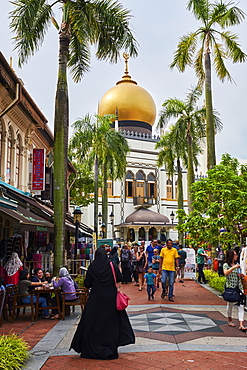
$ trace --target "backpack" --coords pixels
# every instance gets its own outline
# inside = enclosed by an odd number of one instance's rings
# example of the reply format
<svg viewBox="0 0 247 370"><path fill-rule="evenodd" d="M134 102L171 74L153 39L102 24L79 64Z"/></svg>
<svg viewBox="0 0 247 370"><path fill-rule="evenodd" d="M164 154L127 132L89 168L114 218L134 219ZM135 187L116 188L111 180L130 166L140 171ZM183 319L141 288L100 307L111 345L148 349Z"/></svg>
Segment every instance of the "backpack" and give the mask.
<svg viewBox="0 0 247 370"><path fill-rule="evenodd" d="M129 250L123 250L122 252L121 259L124 263L125 262L129 261Z"/></svg>

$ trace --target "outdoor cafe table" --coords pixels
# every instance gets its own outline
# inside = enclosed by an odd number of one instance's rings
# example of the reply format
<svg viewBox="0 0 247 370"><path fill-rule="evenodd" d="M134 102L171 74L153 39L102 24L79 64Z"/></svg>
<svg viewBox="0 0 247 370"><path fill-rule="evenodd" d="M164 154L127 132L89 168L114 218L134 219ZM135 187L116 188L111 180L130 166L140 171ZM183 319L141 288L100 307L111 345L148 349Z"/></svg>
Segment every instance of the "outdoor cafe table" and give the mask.
<svg viewBox="0 0 247 370"><path fill-rule="evenodd" d="M44 309L57 309L59 317L60 319L61 317L61 312L60 305L59 294L61 291L61 289L60 288L56 289L53 287L49 287L45 288L41 287L36 287L38 288L35 288L34 292L37 298L36 300L35 319L36 321L38 317L38 312ZM50 294L54 293L56 298L56 305L54 306L40 307L39 304L39 298L41 294L45 294Z"/></svg>

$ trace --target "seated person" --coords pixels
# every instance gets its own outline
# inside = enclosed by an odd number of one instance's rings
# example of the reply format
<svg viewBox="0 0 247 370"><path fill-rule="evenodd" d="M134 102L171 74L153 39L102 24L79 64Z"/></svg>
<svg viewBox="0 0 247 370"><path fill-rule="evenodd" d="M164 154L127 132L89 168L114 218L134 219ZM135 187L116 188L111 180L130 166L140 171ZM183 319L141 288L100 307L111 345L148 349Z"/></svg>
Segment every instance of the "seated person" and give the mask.
<svg viewBox="0 0 247 370"><path fill-rule="evenodd" d="M38 282L41 284L36 286L42 286L42 284L43 284L45 280L43 276L43 272L41 268L37 268L35 269L34 270L34 274L31 279L32 282ZM34 288L31 289L34 290Z"/></svg>
<svg viewBox="0 0 247 370"><path fill-rule="evenodd" d="M20 276L18 286L18 293L21 295L27 295L20 298L23 304L27 304L31 303L31 297L29 294L28 289L30 286L34 287L41 286L40 282L32 282L29 280L30 276L28 270L24 270L20 271ZM47 307L47 302L46 298L42 297L39 297L39 304L43 307ZM44 309L43 311L45 320L50 318L50 317L48 309ZM37 296L33 296L33 303L36 303ZM41 284L47 284L46 280Z"/></svg>
<svg viewBox="0 0 247 370"><path fill-rule="evenodd" d="M48 281L49 285L51 283L52 279L50 271L47 270L45 273L45 280Z"/></svg>
<svg viewBox="0 0 247 370"><path fill-rule="evenodd" d="M74 301L77 299L76 290L78 287L77 283L73 280L69 273L67 269L63 267L59 271L59 278L58 280L55 276L52 280L54 288L56 289L60 287L63 292L70 293L74 293L72 294L65 294L65 300L68 301ZM55 314L54 318L58 318L58 313L56 309L52 310L52 314Z"/></svg>

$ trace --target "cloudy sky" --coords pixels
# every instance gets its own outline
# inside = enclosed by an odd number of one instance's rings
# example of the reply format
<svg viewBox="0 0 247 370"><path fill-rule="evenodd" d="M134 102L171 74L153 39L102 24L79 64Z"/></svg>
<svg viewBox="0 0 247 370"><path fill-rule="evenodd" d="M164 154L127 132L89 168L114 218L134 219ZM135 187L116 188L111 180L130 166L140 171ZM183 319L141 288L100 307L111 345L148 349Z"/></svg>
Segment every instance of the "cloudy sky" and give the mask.
<svg viewBox="0 0 247 370"><path fill-rule="evenodd" d="M187 0L155 0L151 1L143 0L121 0L122 4L132 12L131 27L139 44L139 54L137 58L129 60L129 70L133 79L153 96L159 113L163 102L170 97L184 98L189 89L196 84L196 78L192 69L188 69L183 73L169 69L179 38L188 32L196 30L200 25L186 8ZM13 66L17 74L24 82L26 88L48 120L51 128L53 128L54 99L57 79L58 40L56 29L52 26L49 30L42 47L28 62L21 70L17 66L17 56L13 49L12 36L9 30L9 24L8 13L13 7L8 0L2 0L0 16L1 32L0 50L8 61L11 55L13 59ZM247 63L234 65L227 61L227 66L236 84L228 82L222 83L213 75L213 92L214 108L219 111L225 128L216 138L218 160L221 154L227 152L236 157L247 159L247 137L246 133L247 117L245 108L247 104ZM111 65L105 62L99 62L94 57L94 49L92 49L92 56L91 71L87 73L81 82L76 85L70 78L69 85L70 107L70 124L87 113L93 114L97 112L97 105L104 93L113 86L120 79L124 71L124 62L122 57L118 64ZM235 33L239 35L239 40L243 50L247 53L247 18L242 24L231 29ZM238 0L238 6L247 13L247 0ZM60 13L58 6L56 10L58 21Z"/></svg>

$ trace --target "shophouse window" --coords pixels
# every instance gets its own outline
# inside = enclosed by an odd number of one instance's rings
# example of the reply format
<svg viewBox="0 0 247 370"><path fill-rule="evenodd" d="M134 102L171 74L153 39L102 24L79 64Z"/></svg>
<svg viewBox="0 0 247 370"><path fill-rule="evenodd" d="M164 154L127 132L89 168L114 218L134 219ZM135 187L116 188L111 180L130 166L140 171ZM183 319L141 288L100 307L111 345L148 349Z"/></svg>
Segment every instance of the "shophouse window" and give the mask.
<svg viewBox="0 0 247 370"><path fill-rule="evenodd" d="M20 185L20 156L21 140L20 135L17 136L16 149L16 183L17 189Z"/></svg>
<svg viewBox="0 0 247 370"><path fill-rule="evenodd" d="M0 123L0 173L1 175L2 163L2 145L3 133L2 135L3 130L1 120Z"/></svg>
<svg viewBox="0 0 247 370"><path fill-rule="evenodd" d="M178 197L178 183L176 180L175 185L175 199L179 198Z"/></svg>
<svg viewBox="0 0 247 370"><path fill-rule="evenodd" d="M8 131L7 144L7 157L6 174L6 182L9 183L10 183L11 177L11 170L12 152L12 131L10 127Z"/></svg>

